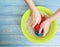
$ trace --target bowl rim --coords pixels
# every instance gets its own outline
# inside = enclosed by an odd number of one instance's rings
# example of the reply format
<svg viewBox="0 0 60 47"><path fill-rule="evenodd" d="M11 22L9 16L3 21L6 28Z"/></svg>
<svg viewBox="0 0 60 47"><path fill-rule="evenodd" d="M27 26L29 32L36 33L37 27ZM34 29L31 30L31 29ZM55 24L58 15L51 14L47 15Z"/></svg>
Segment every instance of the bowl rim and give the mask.
<svg viewBox="0 0 60 47"><path fill-rule="evenodd" d="M27 10L23 15L21 20L21 26L20 27L21 27L21 29L25 37L29 40L36 43L43 43L49 41L50 39L53 38L57 31L57 28L58 28L58 23L57 20L53 21L51 24L51 30L50 30L50 34L49 33L47 37L43 38L40 37L40 39L38 40L36 39L33 39L29 34L27 34L27 32L26 32L27 30L25 29L24 24L26 24L24 22L27 16L28 15L31 13L30 9ZM42 12L45 12L48 15L49 18L54 13L49 9L45 7L42 7L42 6L36 6L37 9L38 9L38 11L42 11ZM52 26L53 24L54 26ZM51 30L53 30L51 31ZM48 14L49 14L49 15ZM52 27L53 27L53 28ZM51 33L52 32L52 33ZM50 35L51 34L51 35Z"/></svg>

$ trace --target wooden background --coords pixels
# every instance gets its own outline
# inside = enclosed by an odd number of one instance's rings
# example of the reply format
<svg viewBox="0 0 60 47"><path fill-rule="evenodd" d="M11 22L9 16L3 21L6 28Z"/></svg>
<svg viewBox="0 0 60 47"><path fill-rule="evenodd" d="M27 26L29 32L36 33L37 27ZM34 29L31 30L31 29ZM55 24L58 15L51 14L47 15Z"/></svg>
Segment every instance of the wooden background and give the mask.
<svg viewBox="0 0 60 47"><path fill-rule="evenodd" d="M36 44L31 42L27 39L26 39L22 33L21 29L19 25L20 25L21 18L23 14L28 8L25 2L23 1L25 0L0 0L0 47L60 47L60 19L58 19L58 30L55 36L56 37L52 37L54 38L49 41L49 42L42 44ZM50 9L54 12L59 8L60 8L60 0L34 0L35 4L38 5L46 7Z"/></svg>

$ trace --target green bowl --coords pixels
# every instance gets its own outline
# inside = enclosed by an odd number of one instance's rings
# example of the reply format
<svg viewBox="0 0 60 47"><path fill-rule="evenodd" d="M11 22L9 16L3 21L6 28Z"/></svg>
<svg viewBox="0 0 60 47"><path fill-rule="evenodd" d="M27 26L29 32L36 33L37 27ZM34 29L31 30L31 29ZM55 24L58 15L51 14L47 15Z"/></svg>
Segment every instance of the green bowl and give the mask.
<svg viewBox="0 0 60 47"><path fill-rule="evenodd" d="M55 33L56 35L58 24L57 20L53 21L50 26L49 31L45 37L44 38L40 36L36 36L34 33L34 31L30 29L29 31L28 27L29 27L27 23L28 23L28 18L31 14L31 11L29 10L27 10L22 17L21 22L21 28L24 35L27 39L35 43L43 43L49 41L53 36L54 38ZM53 14L52 11L45 7L39 6L35 7L37 8L39 12L41 12L46 15L47 18L51 16Z"/></svg>

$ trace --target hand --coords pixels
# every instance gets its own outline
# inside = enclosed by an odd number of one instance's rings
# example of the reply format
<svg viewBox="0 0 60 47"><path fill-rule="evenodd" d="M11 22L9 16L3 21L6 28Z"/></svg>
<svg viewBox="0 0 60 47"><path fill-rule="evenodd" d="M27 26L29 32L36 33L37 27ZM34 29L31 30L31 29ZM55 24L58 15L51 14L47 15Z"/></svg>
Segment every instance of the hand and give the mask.
<svg viewBox="0 0 60 47"><path fill-rule="evenodd" d="M35 25L40 23L41 21L41 15L40 17L41 14L40 13L36 11L37 12L32 12L32 15L30 17L30 24L33 29Z"/></svg>
<svg viewBox="0 0 60 47"><path fill-rule="evenodd" d="M42 37L45 37L49 30L50 24L50 22L51 24L50 19L46 19L40 26L39 33L38 33L39 35L42 31L43 29L43 33Z"/></svg>
<svg viewBox="0 0 60 47"><path fill-rule="evenodd" d="M49 30L49 29L51 22L52 22L58 18L60 17L60 9L58 9L51 17L47 19L42 23L40 27L38 35L39 34L42 32L43 29L43 33L42 37L45 37Z"/></svg>

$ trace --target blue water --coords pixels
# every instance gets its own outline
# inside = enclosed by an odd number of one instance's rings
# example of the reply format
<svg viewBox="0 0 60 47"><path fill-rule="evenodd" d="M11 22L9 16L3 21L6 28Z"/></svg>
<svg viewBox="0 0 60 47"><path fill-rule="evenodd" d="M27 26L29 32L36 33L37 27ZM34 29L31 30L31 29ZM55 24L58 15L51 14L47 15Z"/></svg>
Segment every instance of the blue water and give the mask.
<svg viewBox="0 0 60 47"><path fill-rule="evenodd" d="M58 19L58 29L56 34L54 38L53 36L53 40L52 38L50 41L43 44L36 44L31 42L27 39L25 38L21 30L20 24L21 20L21 18L24 13L28 8L25 2L23 1L25 0L0 0L0 47L60 47L60 19ZM50 9L54 12L59 8L60 8L60 0L33 0L36 5L38 5L46 7Z"/></svg>

